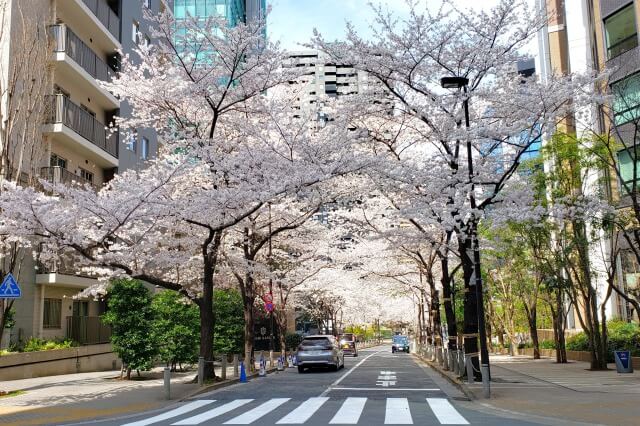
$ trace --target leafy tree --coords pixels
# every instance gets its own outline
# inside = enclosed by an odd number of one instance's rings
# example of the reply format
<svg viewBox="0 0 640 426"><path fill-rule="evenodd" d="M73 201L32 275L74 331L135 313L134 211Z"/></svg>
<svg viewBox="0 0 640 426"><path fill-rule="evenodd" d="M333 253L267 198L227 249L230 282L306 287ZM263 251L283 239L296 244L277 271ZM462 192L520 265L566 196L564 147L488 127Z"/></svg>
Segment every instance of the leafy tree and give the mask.
<svg viewBox="0 0 640 426"><path fill-rule="evenodd" d="M214 336L214 351L217 353L242 353L244 346L244 321L243 300L239 291L232 289L228 289L222 290L214 290L213 297L213 304L215 315Z"/></svg>
<svg viewBox="0 0 640 426"><path fill-rule="evenodd" d="M167 290L154 295L152 306L154 315L153 326L154 339L158 344L160 358L175 371L178 364L182 370L182 363L192 363L197 360L199 344L199 315L197 306L185 297L174 291Z"/></svg>
<svg viewBox="0 0 640 426"><path fill-rule="evenodd" d="M146 371L152 368L154 359L157 354L157 345L152 332L153 319L152 297L149 291L140 280L118 279L112 282L108 290L107 311L102 317L103 322L110 325L112 330L111 342L115 351L122 360L127 373L127 379L130 379L131 371L136 370L140 376L140 370Z"/></svg>

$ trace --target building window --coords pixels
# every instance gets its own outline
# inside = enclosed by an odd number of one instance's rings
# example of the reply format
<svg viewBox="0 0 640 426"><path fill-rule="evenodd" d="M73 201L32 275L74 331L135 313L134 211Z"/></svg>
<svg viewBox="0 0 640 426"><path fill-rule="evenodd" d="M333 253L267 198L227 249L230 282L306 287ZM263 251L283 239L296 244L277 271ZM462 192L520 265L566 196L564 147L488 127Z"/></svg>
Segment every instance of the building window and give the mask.
<svg viewBox="0 0 640 426"><path fill-rule="evenodd" d="M85 181L93 184L94 180L94 174L82 168L80 168L80 174L81 178Z"/></svg>
<svg viewBox="0 0 640 426"><path fill-rule="evenodd" d="M138 22L134 20L132 23L132 33L131 38L132 36L132 41L137 44L139 43L139 24Z"/></svg>
<svg viewBox="0 0 640 426"><path fill-rule="evenodd" d="M151 0L143 0L143 4L146 8L150 9L151 7Z"/></svg>
<svg viewBox="0 0 640 426"><path fill-rule="evenodd" d="M148 159L149 145L149 141L147 138L143 137L141 139L141 157L144 161Z"/></svg>
<svg viewBox="0 0 640 426"><path fill-rule="evenodd" d="M67 160L61 157L54 153L52 153L50 159L50 166L53 167L59 167L65 169L67 169Z"/></svg>
<svg viewBox="0 0 640 426"><path fill-rule="evenodd" d="M137 152L137 140L135 136L136 135L130 135L126 143L126 145L127 149L133 152Z"/></svg>
<svg viewBox="0 0 640 426"><path fill-rule="evenodd" d="M634 2L604 20L605 33L607 53L609 59L617 56L637 46L638 42L635 17Z"/></svg>
<svg viewBox="0 0 640 426"><path fill-rule="evenodd" d="M624 194L637 189L637 186L640 181L640 164L637 155L633 155L631 150L626 150L618 151L618 163L621 185L621 193ZM635 181L635 189L634 186L634 179Z"/></svg>
<svg viewBox="0 0 640 426"><path fill-rule="evenodd" d="M43 328L61 328L61 321L62 299L56 299L44 298L43 315Z"/></svg>
<svg viewBox="0 0 640 426"><path fill-rule="evenodd" d="M640 117L640 72L611 85L611 87L614 97L613 105L614 119L616 125L621 125L631 121L636 120Z"/></svg>

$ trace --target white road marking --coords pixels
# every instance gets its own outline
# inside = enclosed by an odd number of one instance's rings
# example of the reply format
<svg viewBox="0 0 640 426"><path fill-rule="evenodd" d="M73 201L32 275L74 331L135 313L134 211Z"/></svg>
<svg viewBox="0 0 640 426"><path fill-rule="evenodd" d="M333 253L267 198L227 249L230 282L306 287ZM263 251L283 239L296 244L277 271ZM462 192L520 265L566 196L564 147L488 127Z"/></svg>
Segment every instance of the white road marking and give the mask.
<svg viewBox="0 0 640 426"><path fill-rule="evenodd" d="M249 424L269 413L288 401L291 399L289 398L273 398L266 402L241 415L234 418L224 423L225 424Z"/></svg>
<svg viewBox="0 0 640 426"><path fill-rule="evenodd" d="M330 424L357 424L362 413L366 402L368 398L348 397L343 403L341 407L329 423Z"/></svg>
<svg viewBox="0 0 640 426"><path fill-rule="evenodd" d="M312 397L307 400L301 404L295 409L276 423L277 424L302 424L310 418L329 398L327 397Z"/></svg>
<svg viewBox="0 0 640 426"><path fill-rule="evenodd" d="M215 402L215 400L196 400L173 410L164 413L159 415L135 422L125 424L124 426L144 426L166 420L170 419L189 412L209 404Z"/></svg>
<svg viewBox="0 0 640 426"><path fill-rule="evenodd" d="M463 416L459 414L457 410L451 405L447 399L441 398L427 398L427 402L435 415L441 424L468 425L469 423Z"/></svg>
<svg viewBox="0 0 640 426"><path fill-rule="evenodd" d="M386 408L385 415L385 424L413 424L412 416L411 415L407 398L387 398Z"/></svg>
<svg viewBox="0 0 640 426"><path fill-rule="evenodd" d="M356 369L361 365L367 360L373 356L382 352L383 351L377 351L379 352L375 352L364 358L357 364L352 368L347 371L339 378L328 387L320 396L322 397L332 390L333 387L336 386Z"/></svg>
<svg viewBox="0 0 640 426"><path fill-rule="evenodd" d="M384 388L376 387L378 388L368 387L336 387L329 389L333 391L338 390L351 390L374 391L442 391L438 388Z"/></svg>
<svg viewBox="0 0 640 426"><path fill-rule="evenodd" d="M174 425L196 425L231 411L244 405L254 400L252 399L238 399L233 401L202 413L188 418L172 424Z"/></svg>

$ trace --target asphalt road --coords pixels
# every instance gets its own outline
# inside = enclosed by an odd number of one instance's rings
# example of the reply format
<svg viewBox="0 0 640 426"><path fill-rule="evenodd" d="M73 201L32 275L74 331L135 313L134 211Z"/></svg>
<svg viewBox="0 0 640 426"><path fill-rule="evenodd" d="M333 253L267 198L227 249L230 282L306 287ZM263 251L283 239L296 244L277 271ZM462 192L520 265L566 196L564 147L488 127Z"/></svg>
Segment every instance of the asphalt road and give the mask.
<svg viewBox="0 0 640 426"><path fill-rule="evenodd" d="M152 425L197 425L247 424L264 425L289 424L322 425L335 424L386 425L407 424L428 425L451 424L502 425L526 425L537 424L518 418L500 417L468 402L464 403L450 398L453 394L435 373L416 363L412 356L404 353L392 354L389 347L385 346L360 351L359 357L345 357L345 368L336 372L320 370L300 374L293 369L207 393L164 410L86 424L139 426Z"/></svg>

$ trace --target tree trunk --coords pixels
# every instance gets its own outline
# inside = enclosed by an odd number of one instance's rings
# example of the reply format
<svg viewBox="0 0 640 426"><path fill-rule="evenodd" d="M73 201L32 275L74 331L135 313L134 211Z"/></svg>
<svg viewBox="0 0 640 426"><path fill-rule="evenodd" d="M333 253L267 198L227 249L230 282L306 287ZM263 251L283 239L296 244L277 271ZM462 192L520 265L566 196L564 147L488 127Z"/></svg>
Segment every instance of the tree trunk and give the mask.
<svg viewBox="0 0 640 426"><path fill-rule="evenodd" d="M0 301L0 316L1 314L0 321L0 348L2 347L2 343L4 332L6 325L7 314L8 315L12 308L14 303L14 299L6 301L4 299ZM1 274L0 278L2 278Z"/></svg>
<svg viewBox="0 0 640 426"><path fill-rule="evenodd" d="M471 285L472 280L474 280L474 267L472 253L472 240L469 235L464 235L464 239L459 242L459 249L463 271L465 291L464 304L463 342L465 353L472 356L471 358L474 371L474 375L477 380L481 380L481 375L479 363L479 350L478 305L475 288L475 282Z"/></svg>
<svg viewBox="0 0 640 426"><path fill-rule="evenodd" d="M448 250L443 254L439 253L441 268L441 281L445 314L447 325L448 341L447 345L449 350L456 351L457 349L457 327L454 309L453 308L453 295L450 276L449 274L448 259Z"/></svg>
<svg viewBox="0 0 640 426"><path fill-rule="evenodd" d="M524 303L524 307L526 312L529 329L533 347L533 359L540 359L540 351L538 334L537 329L537 307L535 301L531 307Z"/></svg>
<svg viewBox="0 0 640 426"><path fill-rule="evenodd" d="M554 333L554 337L556 348L556 363L567 363L567 359L565 335L565 326L564 303L562 295L564 293L559 289L555 289L555 309L551 306L553 317Z"/></svg>
<svg viewBox="0 0 640 426"><path fill-rule="evenodd" d="M253 278L249 273L245 278L243 287L241 285L241 292L243 299L244 332L244 344L245 348L244 350L245 368L250 372L255 372L254 341L254 309L255 295L253 291Z"/></svg>
<svg viewBox="0 0 640 426"><path fill-rule="evenodd" d="M214 269L212 264L212 258L209 256L205 256L203 287L202 297L198 300L200 324L200 347L199 356L205 359L204 370L204 380L215 378L214 363L214 323L213 300L213 279Z"/></svg>

